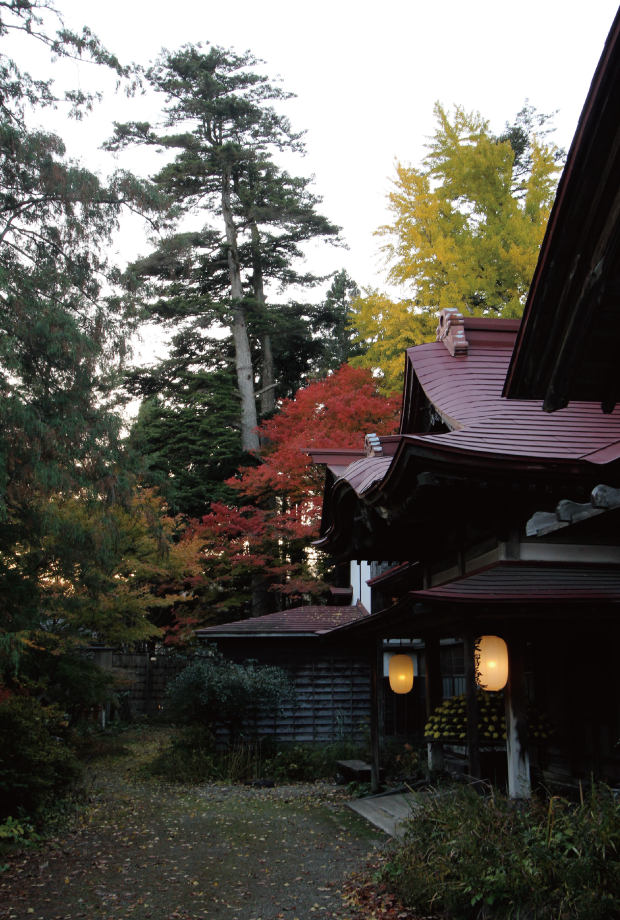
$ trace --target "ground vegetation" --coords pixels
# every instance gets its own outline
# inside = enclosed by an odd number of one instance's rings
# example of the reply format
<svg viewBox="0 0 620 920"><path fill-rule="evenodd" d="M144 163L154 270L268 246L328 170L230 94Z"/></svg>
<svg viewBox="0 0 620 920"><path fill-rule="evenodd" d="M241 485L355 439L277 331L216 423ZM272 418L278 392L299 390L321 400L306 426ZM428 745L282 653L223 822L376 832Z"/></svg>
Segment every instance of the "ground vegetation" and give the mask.
<svg viewBox="0 0 620 920"><path fill-rule="evenodd" d="M450 917L474 920L564 916L584 920L620 917L620 893L618 866L620 831L620 806L612 789L592 784L581 788L581 801L573 802L556 795L514 803L492 790L482 796L469 787L457 787L429 800L410 822L407 836L382 874L406 905L425 914L429 910L446 911Z"/></svg>

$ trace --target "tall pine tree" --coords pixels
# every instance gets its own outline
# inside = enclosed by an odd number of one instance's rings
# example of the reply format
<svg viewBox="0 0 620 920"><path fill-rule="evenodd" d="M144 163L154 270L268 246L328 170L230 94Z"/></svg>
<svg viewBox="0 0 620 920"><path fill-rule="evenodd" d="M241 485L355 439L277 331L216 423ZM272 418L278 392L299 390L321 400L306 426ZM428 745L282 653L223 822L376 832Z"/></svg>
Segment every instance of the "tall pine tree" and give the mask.
<svg viewBox="0 0 620 920"><path fill-rule="evenodd" d="M276 112L272 103L291 96L254 71L258 61L249 53L242 55L217 47L187 46L175 53L166 52L146 74L153 87L166 95L164 123L155 127L142 123L118 125L108 147L117 150L130 144L146 144L175 152L174 159L154 177L155 184L170 198L173 217L186 219L191 213L209 221L197 231L174 233L162 241L155 252L134 266L127 280L130 285L149 279L137 294L151 304L152 316L168 323L183 324L192 319L197 329L220 323L231 330L240 403L241 444L246 451L258 449L255 379L259 376L263 412L269 413L275 406L272 332L277 328L267 304L265 284L272 280L284 285L317 283L317 277L295 272L293 262L302 256L302 243L320 237L335 240L339 231L315 210L319 200L308 191L309 180L289 176L274 165L272 157L275 151L303 151L302 135L294 133L287 119ZM260 351L258 365L253 361L249 324L255 329Z"/></svg>

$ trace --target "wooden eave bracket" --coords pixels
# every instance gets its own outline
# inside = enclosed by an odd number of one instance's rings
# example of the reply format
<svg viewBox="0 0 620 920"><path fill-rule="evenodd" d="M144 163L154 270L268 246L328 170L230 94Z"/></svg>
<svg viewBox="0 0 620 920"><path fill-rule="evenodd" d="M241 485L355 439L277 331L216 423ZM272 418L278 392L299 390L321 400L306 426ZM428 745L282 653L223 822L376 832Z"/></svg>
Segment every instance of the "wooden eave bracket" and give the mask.
<svg viewBox="0 0 620 920"><path fill-rule="evenodd" d="M440 312L439 321L436 332L436 341L443 343L453 357L462 357L468 355L469 344L465 336L464 323L464 317L457 308L445 308Z"/></svg>
<svg viewBox="0 0 620 920"><path fill-rule="evenodd" d="M526 533L528 537L535 536L539 537L573 524L595 517L606 511L620 508L620 490L604 485L598 485L591 493L590 502L584 503L578 503L568 500L561 500L554 512L536 512L526 524Z"/></svg>

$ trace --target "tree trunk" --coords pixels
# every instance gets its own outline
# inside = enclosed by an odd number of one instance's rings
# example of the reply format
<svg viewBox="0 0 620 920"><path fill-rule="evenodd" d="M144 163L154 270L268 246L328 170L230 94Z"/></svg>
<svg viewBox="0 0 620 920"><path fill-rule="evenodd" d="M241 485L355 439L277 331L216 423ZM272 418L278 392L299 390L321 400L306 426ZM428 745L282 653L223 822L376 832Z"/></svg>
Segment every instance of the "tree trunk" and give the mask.
<svg viewBox="0 0 620 920"><path fill-rule="evenodd" d="M261 347L262 373L261 416L267 416L274 412L276 407L275 388L275 373L273 355L271 345L271 337L269 333L265 333L260 337Z"/></svg>
<svg viewBox="0 0 620 920"><path fill-rule="evenodd" d="M243 305L243 293L237 247L237 233L232 211L230 197L230 175L225 173L222 184L222 209L225 225L228 248L228 263L231 294L234 307L232 330L235 353L235 360L239 393L241 401L241 433L242 447L246 450L259 450L259 438L256 429L258 423L254 391L254 376L251 358L250 344Z"/></svg>
<svg viewBox="0 0 620 920"><path fill-rule="evenodd" d="M275 376L273 356L271 345L271 335L266 331L260 336L261 350L262 389L261 396L261 416L270 415L276 408L275 390ZM265 305L264 285L260 249L260 233L254 220L251 228L252 236L253 274L252 280L255 297L259 310Z"/></svg>

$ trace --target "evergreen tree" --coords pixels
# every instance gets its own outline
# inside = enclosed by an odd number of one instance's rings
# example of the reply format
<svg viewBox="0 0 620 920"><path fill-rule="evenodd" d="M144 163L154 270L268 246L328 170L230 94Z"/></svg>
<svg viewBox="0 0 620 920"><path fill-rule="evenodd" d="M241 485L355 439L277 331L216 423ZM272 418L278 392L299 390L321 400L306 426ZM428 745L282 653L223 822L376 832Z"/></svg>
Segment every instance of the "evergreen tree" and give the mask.
<svg viewBox="0 0 620 920"><path fill-rule="evenodd" d="M104 284L114 283L116 272L106 259L105 250L124 204L142 208L153 202L149 187L120 171L106 183L67 156L60 137L30 126L28 109L68 102L77 116L95 100L78 90L55 95L52 82L34 81L4 54L0 60L0 341L0 608L2 615L1 639L74 607L82 589L93 596L114 586L100 576L114 566L119 525L114 506L124 495L130 500L130 472L113 392L135 318L101 296ZM80 36L62 27L51 37L42 16L56 14L51 2L0 2L0 37L4 44L15 30L47 45L56 56L83 57L110 67L123 78L129 74L86 28Z"/></svg>
<svg viewBox="0 0 620 920"><path fill-rule="evenodd" d="M195 517L204 515L212 501L231 502L234 497L231 489L225 484L242 462L251 462L251 458L242 449L238 423L239 401L232 364L207 372L165 362L154 370L138 370L129 375L133 392L140 392L145 396L131 431L131 444L147 461L149 478L166 497L172 513Z"/></svg>
<svg viewBox="0 0 620 920"><path fill-rule="evenodd" d="M352 358L362 355L365 349L364 344L356 340L355 331L352 327L353 315L351 305L360 295L360 290L354 281L343 268L335 274L323 305L318 308L313 319L313 330L321 343L321 353L316 363L315 373L321 376L328 371L333 371Z"/></svg>
<svg viewBox="0 0 620 920"><path fill-rule="evenodd" d="M273 349L272 339L276 324L266 304L265 282L277 281L281 284L315 284L320 278L295 272L291 264L302 255L301 243L317 237L337 238L338 229L315 211L319 200L308 191L309 180L292 177L272 164L272 153L278 150L302 151L301 135L293 132L287 119L277 113L271 103L291 97L252 69L259 63L250 53L239 55L216 46L203 53L200 46L187 46L176 53L165 52L146 75L154 88L166 95L165 122L156 128L142 123L118 125L108 148L117 150L129 144L147 144L174 151L176 157L153 178L157 185L174 203L173 216L186 218L188 214L210 215L210 222L199 231L172 234L160 243L156 251L133 266L128 278L129 286L147 278L150 282L137 295L151 304L152 315L165 323L182 323L193 319L196 328L205 328L217 322L231 328L240 402L241 439L244 450L258 449L255 379L259 375L263 413L275 407ZM253 325L260 348L259 363L254 365L248 325Z"/></svg>
<svg viewBox="0 0 620 920"><path fill-rule="evenodd" d="M212 501L234 503L235 496L225 482L239 466L252 464L251 456L242 450L238 421L239 403L235 382L232 337L217 339L201 333L199 316L174 337L168 357L153 368L140 368L126 373L125 386L132 394L144 400L132 428L131 443L148 462L151 480L163 489L173 512L193 516L204 515ZM352 330L348 328L351 299L360 294L354 282L343 269L335 277L324 302L318 305L289 303L267 312L250 314L248 325L253 361L258 366L264 354L261 337L266 326L272 339L272 358L278 399L290 399L309 381L336 369L350 357L360 353L361 347L352 341Z"/></svg>

